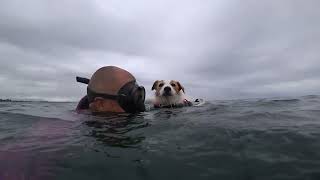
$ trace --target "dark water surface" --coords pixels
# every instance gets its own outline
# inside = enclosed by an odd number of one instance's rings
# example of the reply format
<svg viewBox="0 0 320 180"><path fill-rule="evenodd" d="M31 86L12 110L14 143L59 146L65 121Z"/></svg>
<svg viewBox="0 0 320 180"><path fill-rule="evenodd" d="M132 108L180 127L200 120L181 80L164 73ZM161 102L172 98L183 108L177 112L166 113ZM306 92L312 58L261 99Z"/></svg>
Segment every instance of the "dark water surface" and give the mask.
<svg viewBox="0 0 320 180"><path fill-rule="evenodd" d="M49 179L66 180L72 179L83 180L122 179L156 179L160 180L173 179L213 179L224 180L233 179L248 180L261 179L265 180L276 179L320 179L320 96L305 96L296 98L255 99L245 100L215 101L209 102L200 107L187 107L183 108L154 110L133 116L126 115L92 116L74 112L75 103L23 102L0 102L0 180L36 180Z"/></svg>

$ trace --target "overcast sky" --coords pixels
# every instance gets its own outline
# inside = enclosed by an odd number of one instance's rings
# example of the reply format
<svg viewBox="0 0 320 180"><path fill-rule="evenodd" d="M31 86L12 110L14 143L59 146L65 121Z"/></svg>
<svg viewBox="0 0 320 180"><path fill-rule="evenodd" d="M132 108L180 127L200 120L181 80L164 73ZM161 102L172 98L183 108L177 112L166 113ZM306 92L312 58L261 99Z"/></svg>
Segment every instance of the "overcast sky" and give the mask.
<svg viewBox="0 0 320 180"><path fill-rule="evenodd" d="M2 0L0 8L0 84L0 98L60 100L76 100L85 94L86 86L75 82L75 75L89 77L99 68L106 65L115 65L130 71L148 91L148 96L151 96L151 86L156 79L178 79L185 87L187 94L211 100L262 97L297 96L312 94L320 94L320 1L316 0L301 1L297 0L267 0L263 1L249 0L159 0L155 1L145 0L66 0L62 1L52 0L34 0L30 1L10 0Z"/></svg>

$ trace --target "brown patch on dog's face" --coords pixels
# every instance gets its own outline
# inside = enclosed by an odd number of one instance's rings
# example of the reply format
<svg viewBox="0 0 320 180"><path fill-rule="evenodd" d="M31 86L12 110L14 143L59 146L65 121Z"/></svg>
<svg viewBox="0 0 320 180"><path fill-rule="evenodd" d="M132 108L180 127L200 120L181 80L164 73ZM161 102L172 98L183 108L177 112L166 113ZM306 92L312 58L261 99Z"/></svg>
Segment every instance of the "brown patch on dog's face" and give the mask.
<svg viewBox="0 0 320 180"><path fill-rule="evenodd" d="M184 87L181 85L179 81L177 81L171 80L170 83L171 86L175 89L176 93L179 93L181 90L185 93Z"/></svg>
<svg viewBox="0 0 320 180"><path fill-rule="evenodd" d="M164 81L165 80L158 80L156 81L155 81L153 85L151 90L156 90L156 95L159 96L160 95L160 91L164 84L165 84Z"/></svg>

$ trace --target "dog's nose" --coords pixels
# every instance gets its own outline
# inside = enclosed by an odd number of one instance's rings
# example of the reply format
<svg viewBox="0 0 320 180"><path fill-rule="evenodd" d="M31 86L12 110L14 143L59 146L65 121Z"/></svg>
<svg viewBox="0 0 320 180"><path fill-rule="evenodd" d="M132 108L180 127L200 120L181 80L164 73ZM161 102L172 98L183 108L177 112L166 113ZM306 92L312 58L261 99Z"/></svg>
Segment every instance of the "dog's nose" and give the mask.
<svg viewBox="0 0 320 180"><path fill-rule="evenodd" d="M164 88L165 93L166 92L170 92L171 90L171 88L167 86L167 87Z"/></svg>

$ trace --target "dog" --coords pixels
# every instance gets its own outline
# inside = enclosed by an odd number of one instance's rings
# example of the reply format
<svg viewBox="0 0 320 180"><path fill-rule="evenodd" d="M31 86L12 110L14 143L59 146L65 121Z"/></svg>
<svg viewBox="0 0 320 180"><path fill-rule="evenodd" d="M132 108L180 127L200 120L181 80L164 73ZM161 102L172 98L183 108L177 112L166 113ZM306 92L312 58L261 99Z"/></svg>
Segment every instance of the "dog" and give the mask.
<svg viewBox="0 0 320 180"><path fill-rule="evenodd" d="M158 108L163 107L174 107L189 106L193 104L189 101L188 101L185 95L185 90L184 88L179 81L171 80L158 80L154 82L154 83L151 90L155 90L155 97L153 101L153 105Z"/></svg>

